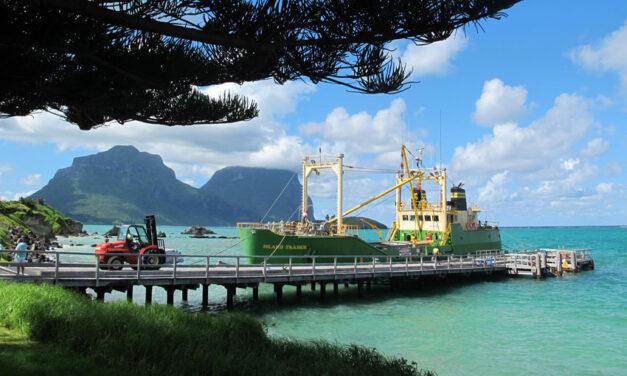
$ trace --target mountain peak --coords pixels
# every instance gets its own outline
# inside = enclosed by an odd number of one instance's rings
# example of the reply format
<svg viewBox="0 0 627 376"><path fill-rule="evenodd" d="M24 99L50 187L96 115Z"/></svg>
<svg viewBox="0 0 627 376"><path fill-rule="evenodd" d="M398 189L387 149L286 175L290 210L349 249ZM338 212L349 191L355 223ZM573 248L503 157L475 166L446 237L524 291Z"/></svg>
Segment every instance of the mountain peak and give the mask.
<svg viewBox="0 0 627 376"><path fill-rule="evenodd" d="M282 197L276 203L265 220L297 219L299 215L298 210L301 194L301 187L293 171L233 166L217 171L208 183L198 190L178 180L173 170L166 166L159 155L142 152L131 145L117 145L106 151L86 156L75 158L71 166L59 170L46 186L30 197L41 198L65 215L78 219L84 223L95 224L129 223L142 218L147 214L155 214L159 224L180 225L232 225L239 221L257 221L261 219L279 194L283 191ZM310 219L313 213L310 209Z"/></svg>

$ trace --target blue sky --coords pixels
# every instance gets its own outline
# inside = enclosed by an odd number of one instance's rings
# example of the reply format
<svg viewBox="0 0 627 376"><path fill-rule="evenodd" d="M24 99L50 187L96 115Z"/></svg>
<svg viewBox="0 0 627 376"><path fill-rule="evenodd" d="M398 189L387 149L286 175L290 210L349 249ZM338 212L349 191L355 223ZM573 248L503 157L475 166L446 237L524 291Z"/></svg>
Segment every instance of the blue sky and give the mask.
<svg viewBox="0 0 627 376"><path fill-rule="evenodd" d="M140 150L161 155L168 166L174 169L178 178L196 187L205 183L217 169L231 165L274 167L299 171L302 155L318 153L345 153L347 165L380 168L397 168L401 141L414 150L425 148L425 165L432 166L440 162L448 169L451 183L464 182L470 202L477 202L485 211L482 218L508 225L610 225L627 223L627 130L627 1L540 1L526 0L509 10L506 19L484 21L482 30L457 34L449 40L421 48L400 41L393 44L396 53L415 71L412 79L421 82L399 95L360 95L332 85L314 85L298 81L279 86L270 81L205 88L208 93L236 90L259 101L261 117L241 124L171 128L137 123L115 124L87 132L46 113L0 120L0 197L5 200L27 195L44 186L58 169L71 165L73 158L109 149L116 144L132 144ZM344 207L352 206L387 188L394 181L391 175L346 173ZM335 212L335 179L330 173L311 180L310 188L317 215ZM389 223L393 217L393 197L358 213Z"/></svg>

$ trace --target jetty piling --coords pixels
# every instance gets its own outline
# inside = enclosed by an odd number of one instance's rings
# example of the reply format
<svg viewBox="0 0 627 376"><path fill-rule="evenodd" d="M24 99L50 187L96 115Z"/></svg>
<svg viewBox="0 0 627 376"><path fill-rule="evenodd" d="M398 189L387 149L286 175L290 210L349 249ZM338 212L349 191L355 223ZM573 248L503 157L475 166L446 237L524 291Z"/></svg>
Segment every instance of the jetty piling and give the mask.
<svg viewBox="0 0 627 376"><path fill-rule="evenodd" d="M134 286L132 285L131 285L127 287L126 294L127 301L132 302L133 300L133 290Z"/></svg>
<svg viewBox="0 0 627 376"><path fill-rule="evenodd" d="M209 284L203 283L202 286L202 305L203 307L207 307L208 305L208 298Z"/></svg>
<svg viewBox="0 0 627 376"><path fill-rule="evenodd" d="M181 289L181 300L188 301L188 291L196 289L202 285L202 306L208 306L209 285L216 284L226 288L226 307L232 309L237 288L252 288L252 301L259 300L259 283L273 284L277 302L283 301L283 285L292 285L296 287L296 296L301 297L303 284L310 284L313 292L319 284L321 298L325 297L327 284L332 283L334 296L339 295L339 285L343 283L345 287L356 284L358 297L364 297L371 289L372 283L389 285L392 291L404 282L418 279L437 280L457 276L466 278L496 274L508 275L513 277L528 276L540 279L550 275L559 276L566 272L575 273L582 270L595 269L589 250L546 249L542 250L507 253L497 251L484 251L471 256L449 255L413 257L381 258L370 256L309 256L318 262L306 263L295 263L301 256L276 256L283 262L288 258L290 267L274 262L273 257L265 256L259 263L248 264L239 259L246 256L213 256L181 255L192 260L199 257L205 258L203 265L198 263L162 265L159 270L149 269L140 265L123 264L121 270L109 269L96 259L91 262L68 262L77 256L94 255L90 253L76 253L57 251L49 251L54 262L49 263L25 263L26 275L17 275L14 268L19 265L11 262L0 262L0 280L18 282L49 283L83 291L89 288L94 291L98 300L104 300L106 294L115 290L125 293L127 300L132 301L134 286L145 286L145 304L151 304L153 300L152 288L160 285L166 292L166 304L174 304L176 291ZM234 262L224 262L224 258L232 258Z"/></svg>

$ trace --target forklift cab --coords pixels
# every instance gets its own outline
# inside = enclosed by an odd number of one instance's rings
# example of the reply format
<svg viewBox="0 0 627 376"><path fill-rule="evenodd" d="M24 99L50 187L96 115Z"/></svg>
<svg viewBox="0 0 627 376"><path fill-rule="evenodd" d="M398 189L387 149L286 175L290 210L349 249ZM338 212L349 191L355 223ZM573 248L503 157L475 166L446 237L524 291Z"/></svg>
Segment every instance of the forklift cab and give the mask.
<svg viewBox="0 0 627 376"><path fill-rule="evenodd" d="M139 225L129 225L127 226L121 226L119 231L118 238L119 241L126 241L129 249L134 248L136 244L140 250L149 244L148 237L146 231L144 227Z"/></svg>

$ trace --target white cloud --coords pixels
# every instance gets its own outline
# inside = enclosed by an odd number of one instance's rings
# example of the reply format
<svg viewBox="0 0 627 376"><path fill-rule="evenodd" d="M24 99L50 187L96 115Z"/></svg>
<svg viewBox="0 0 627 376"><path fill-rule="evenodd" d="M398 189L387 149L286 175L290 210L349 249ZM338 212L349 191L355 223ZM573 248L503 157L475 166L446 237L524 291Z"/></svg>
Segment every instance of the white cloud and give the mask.
<svg viewBox="0 0 627 376"><path fill-rule="evenodd" d="M41 174L31 174L20 180L21 184L29 186L41 185Z"/></svg>
<svg viewBox="0 0 627 376"><path fill-rule="evenodd" d="M567 171L572 171L580 162L580 160L576 158L569 158L571 159L564 160L562 163L562 168Z"/></svg>
<svg viewBox="0 0 627 376"><path fill-rule="evenodd" d="M542 181L534 192L535 195L545 198L559 198L563 199L568 198L579 198L592 195L594 192L586 188L586 183L598 176L599 170L597 166L589 163L585 163L577 168L568 171L566 175L558 175L553 179Z"/></svg>
<svg viewBox="0 0 627 376"><path fill-rule="evenodd" d="M205 90L212 94L220 93L227 89L247 95L258 102L261 112L259 117L250 121L232 124L212 125L179 126L171 127L133 122L124 125L112 124L85 132L55 116L48 113L40 113L33 115L0 120L0 139L29 144L55 144L58 150L63 150L81 147L88 150L103 151L119 144L132 144L140 150L161 155L165 163L176 171L178 177L189 180L193 177L187 174L201 172L207 177L219 168L230 165L240 165L257 166L263 161L269 166L286 167L285 158L276 154L276 147L292 150L284 145L299 140L286 135L285 126L274 119L274 115L279 115L294 111L296 104L301 96L314 90L313 86L300 82L289 82L284 85L277 85L270 81L262 81L241 85L228 84Z"/></svg>
<svg viewBox="0 0 627 376"><path fill-rule="evenodd" d="M13 168L11 164L5 163L0 163L0 180L2 179L2 175L6 173L11 172Z"/></svg>
<svg viewBox="0 0 627 376"><path fill-rule="evenodd" d="M18 199L25 197L23 198L28 197L37 191L38 190L32 190L30 191L17 193L13 194L12 200L20 200Z"/></svg>
<svg viewBox="0 0 627 376"><path fill-rule="evenodd" d="M614 71L618 73L621 79L621 85L623 90L627 92L627 20L625 24L617 30L609 34L595 46L589 44L578 47L570 51L571 59L576 63L581 65L586 69L603 72L608 71Z"/></svg>
<svg viewBox="0 0 627 376"><path fill-rule="evenodd" d="M263 81L253 82L240 85L233 83L211 86L202 91L211 96L217 96L226 91L234 92L247 97L257 102L260 112L260 118L271 118L274 114L283 115L294 111L296 107L297 102L301 99L301 95L315 91L316 86L300 81L289 81L282 85L275 84L273 80L265 80Z"/></svg>
<svg viewBox="0 0 627 376"><path fill-rule="evenodd" d="M596 188L597 193L602 194L604 194L611 193L613 189L614 184L612 183L599 183Z"/></svg>
<svg viewBox="0 0 627 376"><path fill-rule="evenodd" d="M423 77L429 75L444 75L450 72L453 67L450 61L454 58L463 50L467 47L468 43L467 39L459 35L455 35L443 41L437 42L427 45L421 45L409 44L406 49L401 58L408 68L413 70L411 78Z"/></svg>
<svg viewBox="0 0 627 376"><path fill-rule="evenodd" d="M403 114L406 108L404 100L399 98L393 101L389 108L378 111L374 116L364 111L352 115L342 107L334 109L322 123L309 123L299 127L300 133L310 136L318 135L327 140L351 144L352 151L357 154L366 153L377 153L389 151L390 147L397 148L400 144L400 138L405 130L405 124L403 120Z"/></svg>
<svg viewBox="0 0 627 376"><path fill-rule="evenodd" d="M516 212L524 212L526 216L520 218L520 223L532 224L531 220L536 220L540 223L547 224L547 213L556 221L567 223L582 223L575 220L566 212L573 209L577 212L596 213L598 208L612 204L606 192L616 186L610 182L598 184L598 178L618 175L623 170L614 162L601 167L593 163L593 158L607 151L609 147L608 142L601 138L590 139L582 150L577 149L588 133L601 127L595 121L591 111L596 108L593 100L570 94L561 94L556 98L553 106L540 118L525 126L512 122L496 125L490 132L474 142L456 148L450 164L450 176L456 176L466 183L469 198L478 197L482 207L496 214L484 214L484 217L493 215L495 219L504 216L512 218Z"/></svg>
<svg viewBox="0 0 627 376"><path fill-rule="evenodd" d="M596 138L591 140L587 143L585 148L581 151L581 155L585 157L596 157L605 154L609 149L609 142L601 138Z"/></svg>
<svg viewBox="0 0 627 376"><path fill-rule="evenodd" d="M493 126L498 124L502 124L514 121L518 119L528 111L528 106L526 105L527 95L527 90L522 86L513 87L504 84L502 80L495 78L484 83L483 90L481 96L476 103L476 110L473 114L473 120L478 124L484 126Z"/></svg>
<svg viewBox="0 0 627 376"><path fill-rule="evenodd" d="M433 154L433 146L424 144L415 134L407 132L405 120L403 120L406 109L405 101L399 98L392 101L389 107L378 111L373 115L365 111L354 114L350 114L344 107L338 107L332 111L323 122L317 123L313 122L302 125L298 128L302 135L318 137L313 143L322 146L323 151L330 153L343 153L355 163L358 156L364 154L374 155L375 159L370 163L380 166L396 165L399 160L399 149L402 142L414 148L426 148L426 155Z"/></svg>
<svg viewBox="0 0 627 376"><path fill-rule="evenodd" d="M502 201L509 196L509 192L507 186L509 171L504 171L493 175L490 179L485 186L479 189L479 202L497 202Z"/></svg>
<svg viewBox="0 0 627 376"><path fill-rule="evenodd" d="M506 170L533 173L553 167L553 163L559 161L571 148L575 143L583 137L594 122L592 115L588 110L588 100L575 95L563 94L556 98L554 107L549 110L544 117L531 123L529 127L520 127L514 123L509 123L495 126L490 134L486 135L480 140L474 143L468 143L465 147L456 147L451 163L453 171L475 172L484 175L494 172Z"/></svg>

